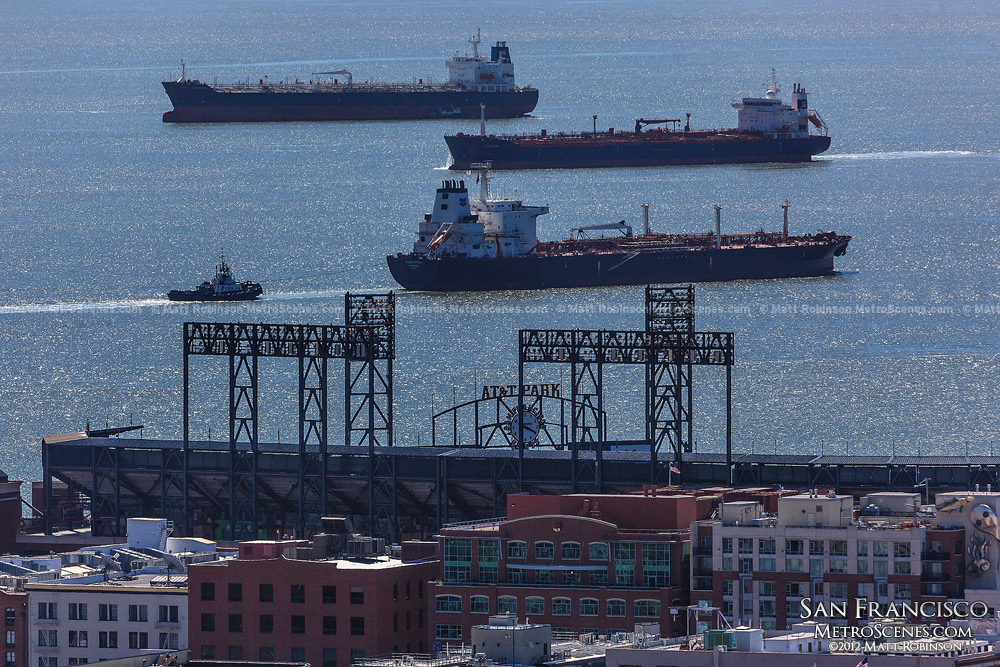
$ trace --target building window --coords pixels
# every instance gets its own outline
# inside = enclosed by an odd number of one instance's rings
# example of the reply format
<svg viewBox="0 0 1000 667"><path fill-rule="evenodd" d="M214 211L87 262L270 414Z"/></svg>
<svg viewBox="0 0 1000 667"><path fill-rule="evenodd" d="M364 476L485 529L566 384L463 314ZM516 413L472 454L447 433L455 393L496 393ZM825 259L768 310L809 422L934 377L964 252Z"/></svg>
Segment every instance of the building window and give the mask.
<svg viewBox="0 0 1000 667"><path fill-rule="evenodd" d="M306 628L306 621L304 615L291 615L291 634L305 634ZM352 620L352 626L353 624L353 618Z"/></svg>
<svg viewBox="0 0 1000 667"><path fill-rule="evenodd" d="M353 636L363 636L365 633L365 617L350 617L350 634Z"/></svg>
<svg viewBox="0 0 1000 667"><path fill-rule="evenodd" d="M828 585L828 589L830 598L835 599L842 600L847 598L847 582L830 582Z"/></svg>
<svg viewBox="0 0 1000 667"><path fill-rule="evenodd" d="M534 543L534 553L536 559L550 559L554 558L554 544L549 541L539 541Z"/></svg>
<svg viewBox="0 0 1000 667"><path fill-rule="evenodd" d="M99 634L99 648L118 648L118 635L117 631L101 631Z"/></svg>
<svg viewBox="0 0 1000 667"><path fill-rule="evenodd" d="M202 582L200 585L201 601L215 601L215 584L211 582ZM214 646L213 649L214 654Z"/></svg>
<svg viewBox="0 0 1000 667"><path fill-rule="evenodd" d="M103 621L118 622L118 611L117 604L99 604L99 621Z"/></svg>
<svg viewBox="0 0 1000 667"><path fill-rule="evenodd" d="M38 620L57 620L57 607L56 603L48 602L38 602Z"/></svg>
<svg viewBox="0 0 1000 667"><path fill-rule="evenodd" d="M38 646L43 647L53 647L58 646L58 634L56 630L48 630L38 629Z"/></svg>
<svg viewBox="0 0 1000 667"><path fill-rule="evenodd" d="M774 597L776 594L776 581L759 581L759 595L767 597Z"/></svg>
<svg viewBox="0 0 1000 667"><path fill-rule="evenodd" d="M824 540L809 540L809 551L811 556L824 555Z"/></svg>
<svg viewBox="0 0 1000 667"><path fill-rule="evenodd" d="M290 598L292 603L305 603L306 599L305 590L305 585L301 584L292 584L290 588Z"/></svg>
<svg viewBox="0 0 1000 667"><path fill-rule="evenodd" d="M642 618L659 618L661 614L661 603L656 600L636 600L634 603L634 616Z"/></svg>
<svg viewBox="0 0 1000 667"><path fill-rule="evenodd" d="M564 570L562 573L562 584L567 585L579 585L582 579L580 570Z"/></svg>
<svg viewBox="0 0 1000 667"><path fill-rule="evenodd" d="M351 664L364 660L365 656L365 651L362 649L351 649Z"/></svg>
<svg viewBox="0 0 1000 667"><path fill-rule="evenodd" d="M608 582L608 574L606 570L602 570L598 571L589 571L589 584L592 586L606 586Z"/></svg>
<svg viewBox="0 0 1000 667"><path fill-rule="evenodd" d="M620 599L609 599L607 602L607 616L612 617L618 617L625 616L626 608L625 600Z"/></svg>
<svg viewBox="0 0 1000 667"><path fill-rule="evenodd" d="M498 565L494 564L479 564L479 583L498 583Z"/></svg>
<svg viewBox="0 0 1000 667"><path fill-rule="evenodd" d="M266 662L271 662L275 660L275 652L273 647L269 647L261 646L259 649L259 660Z"/></svg>
<svg viewBox="0 0 1000 667"><path fill-rule="evenodd" d="M911 574L911 565L910 561L906 560L895 560L894 563L894 574Z"/></svg>
<svg viewBox="0 0 1000 667"><path fill-rule="evenodd" d="M305 647L291 647L291 660L294 662L305 662Z"/></svg>
<svg viewBox="0 0 1000 667"><path fill-rule="evenodd" d="M437 612L458 613L462 612L461 605L462 599L460 596L452 595L440 595L435 597L435 609Z"/></svg>
<svg viewBox="0 0 1000 667"><path fill-rule="evenodd" d="M477 545L477 553L479 565L488 564L497 564L500 559L500 543L499 539L479 539Z"/></svg>
<svg viewBox="0 0 1000 667"><path fill-rule="evenodd" d="M363 605L365 601L364 591L363 587L357 586L352 586L350 589L350 604L355 605Z"/></svg>
<svg viewBox="0 0 1000 667"><path fill-rule="evenodd" d="M129 622L148 622L148 609L147 605L129 605Z"/></svg>
<svg viewBox="0 0 1000 667"><path fill-rule="evenodd" d="M517 614L517 598L513 596L500 596L498 599L498 614Z"/></svg>
<svg viewBox="0 0 1000 667"><path fill-rule="evenodd" d="M595 616L599 614L599 600L592 598L582 598L580 601L580 614L586 616Z"/></svg>
<svg viewBox="0 0 1000 667"><path fill-rule="evenodd" d="M259 586L259 598L260 602L272 602L274 598L273 597L273 584L267 583L261 583Z"/></svg>
<svg viewBox="0 0 1000 667"><path fill-rule="evenodd" d="M87 603L69 603L68 608L68 616L69 620L87 620L88 616L87 611Z"/></svg>
<svg viewBox="0 0 1000 667"><path fill-rule="evenodd" d="M671 585L669 544L661 543L647 543L642 546L643 560L643 577L645 586L661 588Z"/></svg>
<svg viewBox="0 0 1000 667"><path fill-rule="evenodd" d="M554 598L552 601L552 615L569 615L572 613L571 606L571 600L568 598Z"/></svg>
<svg viewBox="0 0 1000 667"><path fill-rule="evenodd" d="M877 558L874 562L874 571L873 573L875 577L888 577L888 560L878 560Z"/></svg>
<svg viewBox="0 0 1000 667"><path fill-rule="evenodd" d="M522 584L526 583L526 575L525 570L507 565L507 578L509 583L514 584Z"/></svg>
<svg viewBox="0 0 1000 667"><path fill-rule="evenodd" d="M5 613L5 621L6 625L14 625L16 622L16 610L13 608L6 608Z"/></svg>
<svg viewBox="0 0 1000 667"><path fill-rule="evenodd" d="M830 562L829 571L832 573L847 573L847 560L844 558L831 558Z"/></svg>
<svg viewBox="0 0 1000 667"><path fill-rule="evenodd" d="M241 633L243 629L243 619L242 614L228 614L228 628L230 633Z"/></svg>
<svg viewBox="0 0 1000 667"><path fill-rule="evenodd" d="M825 572L824 560L821 558L811 558L809 564L810 571L810 576L815 577L821 577Z"/></svg>
<svg viewBox="0 0 1000 667"><path fill-rule="evenodd" d="M527 546L525 541L509 541L507 550L508 554L508 558L526 558L527 554Z"/></svg>
<svg viewBox="0 0 1000 667"><path fill-rule="evenodd" d="M581 545L577 542L563 542L561 545L561 556L563 560L579 560L581 557Z"/></svg>
<svg viewBox="0 0 1000 667"><path fill-rule="evenodd" d="M738 538L738 548L739 554L749 555L753 554L753 538Z"/></svg>
<svg viewBox="0 0 1000 667"><path fill-rule="evenodd" d="M471 613L489 614L489 598L486 596L472 596L470 600Z"/></svg>
<svg viewBox="0 0 1000 667"><path fill-rule="evenodd" d="M336 595L336 586L324 585L322 588L322 600L324 604L335 604L337 596Z"/></svg>
<svg viewBox="0 0 1000 667"><path fill-rule="evenodd" d="M334 616L323 616L323 634L334 636L337 634L337 618Z"/></svg>
<svg viewBox="0 0 1000 667"><path fill-rule="evenodd" d="M163 649L176 649L178 646L178 633L159 633L159 644L158 648Z"/></svg>
<svg viewBox="0 0 1000 667"><path fill-rule="evenodd" d="M888 541L873 541L872 544L872 548L873 556L877 558L880 557L888 557Z"/></svg>
<svg viewBox="0 0 1000 667"><path fill-rule="evenodd" d="M775 558L771 557L759 557L759 570L765 572L775 572Z"/></svg>
<svg viewBox="0 0 1000 667"><path fill-rule="evenodd" d="M804 565L803 558L798 557L785 558L785 570L788 572L802 572Z"/></svg>
<svg viewBox="0 0 1000 667"><path fill-rule="evenodd" d="M215 659L215 645L203 645L201 649L201 659Z"/></svg>
<svg viewBox="0 0 1000 667"><path fill-rule="evenodd" d="M178 613L178 605L159 605L159 623L177 623L179 618Z"/></svg>
<svg viewBox="0 0 1000 667"><path fill-rule="evenodd" d="M830 557L839 557L846 558L847 554L847 540L830 540Z"/></svg>
<svg viewBox="0 0 1000 667"><path fill-rule="evenodd" d="M546 569L542 569L534 571L534 584L543 584L548 585L554 583L554 574L552 570Z"/></svg>
<svg viewBox="0 0 1000 667"><path fill-rule="evenodd" d="M766 555L774 555L776 552L776 544L774 539L761 539L759 542L759 554Z"/></svg>
<svg viewBox="0 0 1000 667"><path fill-rule="evenodd" d="M242 583L228 583L228 600L231 602L238 602L242 601Z"/></svg>
<svg viewBox="0 0 1000 667"><path fill-rule="evenodd" d="M16 632L13 630L8 630L6 633L6 641L5 646L10 647L15 646L16 638Z"/></svg>
<svg viewBox="0 0 1000 667"><path fill-rule="evenodd" d="M525 615L545 615L545 600L541 597L534 596L525 598Z"/></svg>
<svg viewBox="0 0 1000 667"><path fill-rule="evenodd" d="M444 581L448 583L468 583L471 579L472 540L468 539L446 538L444 542Z"/></svg>
<svg viewBox="0 0 1000 667"><path fill-rule="evenodd" d="M241 645L230 645L228 651L229 660L243 660L243 649Z"/></svg>
<svg viewBox="0 0 1000 667"><path fill-rule="evenodd" d="M867 557L868 553L868 542L862 541L858 541L856 545L857 551L857 555L859 558L863 557Z"/></svg>
<svg viewBox="0 0 1000 667"><path fill-rule="evenodd" d="M616 579L615 584L621 586L630 585L634 585L634 571L636 552L636 545L633 543L616 543L614 556L615 560Z"/></svg>
<svg viewBox="0 0 1000 667"><path fill-rule="evenodd" d="M324 648L322 657L323 663L323 667L337 667L337 650L334 648Z"/></svg>
<svg viewBox="0 0 1000 667"><path fill-rule="evenodd" d="M909 559L911 556L911 545L907 542L893 542L894 558L904 558Z"/></svg>
<svg viewBox="0 0 1000 667"><path fill-rule="evenodd" d="M262 634L268 634L273 633L274 625L274 616L270 614L262 614L259 618L259 632Z"/></svg>
<svg viewBox="0 0 1000 667"><path fill-rule="evenodd" d="M201 632L215 632L215 613L201 613Z"/></svg>
<svg viewBox="0 0 1000 667"><path fill-rule="evenodd" d="M435 631L435 639L456 640L460 640L462 637L462 626L455 624L437 624Z"/></svg>
<svg viewBox="0 0 1000 667"><path fill-rule="evenodd" d="M588 545L588 556L590 561L608 561L608 544L603 542L595 542Z"/></svg>

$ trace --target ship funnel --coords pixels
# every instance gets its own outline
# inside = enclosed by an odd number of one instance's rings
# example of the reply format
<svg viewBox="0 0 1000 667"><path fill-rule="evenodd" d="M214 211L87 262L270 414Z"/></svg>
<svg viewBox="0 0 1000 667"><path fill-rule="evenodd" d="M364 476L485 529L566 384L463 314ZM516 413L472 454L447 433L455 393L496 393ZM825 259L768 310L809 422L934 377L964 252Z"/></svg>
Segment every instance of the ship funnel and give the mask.
<svg viewBox="0 0 1000 667"><path fill-rule="evenodd" d="M644 236L650 236L649 216L649 212L650 204L646 203L640 204L643 209L643 222Z"/></svg>
<svg viewBox="0 0 1000 667"><path fill-rule="evenodd" d="M790 205L789 201L787 199L780 205L783 210L783 234L786 239L788 238L789 234L788 209Z"/></svg>
<svg viewBox="0 0 1000 667"><path fill-rule="evenodd" d="M721 248L721 214L722 206L718 204L714 205L715 215L716 229L715 233L716 237L716 247L717 249Z"/></svg>

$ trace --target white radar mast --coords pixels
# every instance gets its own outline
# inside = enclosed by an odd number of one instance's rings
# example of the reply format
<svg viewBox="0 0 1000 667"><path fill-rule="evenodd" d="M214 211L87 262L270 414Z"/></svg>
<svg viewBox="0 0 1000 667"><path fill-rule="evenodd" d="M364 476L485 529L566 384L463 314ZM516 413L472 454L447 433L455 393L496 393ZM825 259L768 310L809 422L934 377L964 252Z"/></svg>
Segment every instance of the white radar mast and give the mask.
<svg viewBox="0 0 1000 667"><path fill-rule="evenodd" d="M478 26L476 35L467 40L473 47L473 58L479 58L478 47L481 42L481 30Z"/></svg>

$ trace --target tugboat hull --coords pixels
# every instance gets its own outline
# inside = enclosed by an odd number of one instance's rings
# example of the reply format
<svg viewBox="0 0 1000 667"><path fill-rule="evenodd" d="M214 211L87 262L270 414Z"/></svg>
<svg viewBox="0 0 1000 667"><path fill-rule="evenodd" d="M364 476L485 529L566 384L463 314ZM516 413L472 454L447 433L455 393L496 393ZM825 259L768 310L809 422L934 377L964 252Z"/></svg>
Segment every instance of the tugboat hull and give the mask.
<svg viewBox="0 0 1000 667"><path fill-rule="evenodd" d="M252 286L239 292L218 293L214 293L209 290L171 290L168 294L168 300L173 301L204 302L252 301L257 299L262 295L263 291L260 285L255 284Z"/></svg>

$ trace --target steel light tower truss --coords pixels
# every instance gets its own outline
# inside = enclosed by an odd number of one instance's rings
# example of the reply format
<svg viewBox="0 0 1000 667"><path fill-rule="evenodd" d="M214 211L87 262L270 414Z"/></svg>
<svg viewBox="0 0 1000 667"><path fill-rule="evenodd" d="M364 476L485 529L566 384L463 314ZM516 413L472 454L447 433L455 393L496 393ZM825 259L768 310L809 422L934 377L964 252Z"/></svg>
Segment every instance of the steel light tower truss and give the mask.
<svg viewBox="0 0 1000 667"><path fill-rule="evenodd" d="M190 448L189 416L190 356L225 356L229 358L229 431L228 530L230 539L253 539L256 535L258 493L277 495L262 486L257 473L258 447L258 358L263 357L295 358L298 365L298 531L305 536L319 528L319 518L327 512L328 384L330 359L345 361L345 444L368 446L373 461L369 474L369 530L396 535L395 489L392 478L375 459L375 448L392 445L392 362L395 352L394 294L376 294L345 295L345 325L269 324L190 322L184 324L183 381L183 449L163 459L162 515L183 526L184 534L189 534L191 483L188 464ZM109 469L110 463L94 469Z"/></svg>

